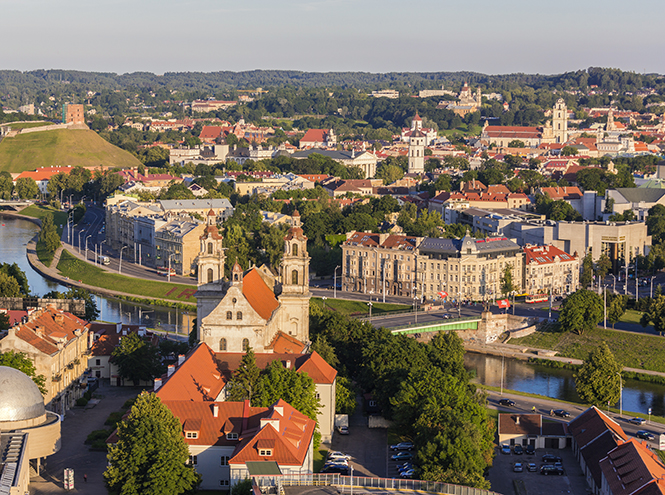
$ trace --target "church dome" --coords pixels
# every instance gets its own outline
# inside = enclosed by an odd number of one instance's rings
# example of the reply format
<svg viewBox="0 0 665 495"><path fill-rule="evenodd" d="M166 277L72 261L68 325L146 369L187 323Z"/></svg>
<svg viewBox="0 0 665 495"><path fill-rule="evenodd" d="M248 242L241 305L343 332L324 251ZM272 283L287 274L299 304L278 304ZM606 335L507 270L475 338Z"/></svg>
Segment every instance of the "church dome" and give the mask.
<svg viewBox="0 0 665 495"><path fill-rule="evenodd" d="M45 414L45 410L43 397L37 386L28 375L20 371L10 367L0 366L0 422L22 421L37 418Z"/></svg>

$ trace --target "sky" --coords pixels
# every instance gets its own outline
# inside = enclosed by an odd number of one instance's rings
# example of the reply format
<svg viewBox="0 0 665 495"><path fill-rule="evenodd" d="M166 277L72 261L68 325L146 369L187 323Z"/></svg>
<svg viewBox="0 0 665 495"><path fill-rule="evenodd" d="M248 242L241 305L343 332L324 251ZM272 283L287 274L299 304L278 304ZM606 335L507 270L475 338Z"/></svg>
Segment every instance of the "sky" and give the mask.
<svg viewBox="0 0 665 495"><path fill-rule="evenodd" d="M665 0L476 0L468 3L457 0L421 0L417 2L386 0L23 0L0 0L3 48L0 52L0 68L17 70L58 69L122 73L143 71L152 73L200 71L283 69L322 72L342 71L397 72L474 71L488 74L523 73L555 74L592 67L611 67L628 71L665 73L665 41L659 21L665 14Z"/></svg>

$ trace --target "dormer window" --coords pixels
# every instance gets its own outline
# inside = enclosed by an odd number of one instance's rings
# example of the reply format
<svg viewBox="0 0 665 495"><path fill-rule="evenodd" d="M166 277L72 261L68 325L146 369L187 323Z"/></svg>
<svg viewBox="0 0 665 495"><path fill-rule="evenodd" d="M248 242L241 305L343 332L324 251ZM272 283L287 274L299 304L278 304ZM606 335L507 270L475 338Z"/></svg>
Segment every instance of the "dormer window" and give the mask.
<svg viewBox="0 0 665 495"><path fill-rule="evenodd" d="M197 439L198 437L198 432L196 431L189 431L185 432L185 437L188 439Z"/></svg>
<svg viewBox="0 0 665 495"><path fill-rule="evenodd" d="M234 432L230 432L226 434L226 439L229 440L238 440L238 433Z"/></svg>
<svg viewBox="0 0 665 495"><path fill-rule="evenodd" d="M259 449L259 455L262 456L267 457L271 457L273 453L273 450L271 449Z"/></svg>

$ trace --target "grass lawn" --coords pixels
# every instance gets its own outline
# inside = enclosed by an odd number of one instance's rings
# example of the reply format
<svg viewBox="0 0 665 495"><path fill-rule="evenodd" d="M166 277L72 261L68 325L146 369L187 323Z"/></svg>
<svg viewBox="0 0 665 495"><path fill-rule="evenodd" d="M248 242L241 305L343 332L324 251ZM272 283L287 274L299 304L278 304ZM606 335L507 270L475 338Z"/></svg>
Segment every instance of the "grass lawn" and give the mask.
<svg viewBox="0 0 665 495"><path fill-rule="evenodd" d="M368 307L367 302L361 301L355 301L339 299L327 298L324 305L329 309L332 309L339 313L346 315L361 315L368 314ZM372 315L374 316L396 311L406 311L412 308L410 305L393 304L385 303L378 303L374 302L372 308ZM323 307L323 300L320 298L312 298L310 302Z"/></svg>
<svg viewBox="0 0 665 495"><path fill-rule="evenodd" d="M5 124L3 125L8 125L10 126L12 130L16 130L28 128L39 127L44 126L51 125L55 124L52 122L24 122L20 123L12 123Z"/></svg>
<svg viewBox="0 0 665 495"><path fill-rule="evenodd" d="M55 253L47 250L41 242L37 242L36 249L36 253L38 258L45 266L50 267L54 257Z"/></svg>
<svg viewBox="0 0 665 495"><path fill-rule="evenodd" d="M22 209L19 213L26 216L42 219L50 213L52 213L54 218L54 223L60 235L62 234L63 229L67 222L67 212L55 209L49 206L37 205L32 205Z"/></svg>
<svg viewBox="0 0 665 495"><path fill-rule="evenodd" d="M640 324L640 320L643 313L635 310L626 310L626 311L619 321L629 323L633 323Z"/></svg>
<svg viewBox="0 0 665 495"><path fill-rule="evenodd" d="M87 284L99 287L141 296L151 297L168 300L173 300L185 303L196 304L196 299L192 296L197 289L194 286L145 280L108 272L75 257L65 250L62 254L57 267L62 274L74 280L79 280Z"/></svg>
<svg viewBox="0 0 665 495"><path fill-rule="evenodd" d="M665 372L665 339L657 336L598 328L586 332L582 335L578 335L571 332L564 332L556 331L556 326L547 329L519 339L511 339L511 344L530 346L545 349L556 350L561 356L581 359L585 359L590 351L604 340L620 363L626 367Z"/></svg>
<svg viewBox="0 0 665 495"><path fill-rule="evenodd" d="M322 469L325 463L326 457L327 459L328 450L324 448L320 448L318 451L314 451L313 462L313 471L318 473Z"/></svg>
<svg viewBox="0 0 665 495"><path fill-rule="evenodd" d="M96 166L128 168L140 165L140 161L130 153L111 144L91 130L66 130L62 129L24 134L20 134L12 138L5 138L0 144L0 171L19 172L30 170L46 166Z"/></svg>

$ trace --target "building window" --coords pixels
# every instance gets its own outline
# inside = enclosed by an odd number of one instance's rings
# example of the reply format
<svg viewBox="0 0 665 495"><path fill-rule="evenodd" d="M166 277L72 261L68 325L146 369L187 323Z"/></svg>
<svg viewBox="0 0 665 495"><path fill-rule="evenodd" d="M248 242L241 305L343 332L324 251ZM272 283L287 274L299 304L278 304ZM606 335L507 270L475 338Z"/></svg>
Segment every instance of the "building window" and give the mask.
<svg viewBox="0 0 665 495"><path fill-rule="evenodd" d="M298 283L298 272L297 270L293 270L292 273L292 283L293 285L297 285Z"/></svg>
<svg viewBox="0 0 665 495"><path fill-rule="evenodd" d="M230 432L226 434L226 439L229 440L238 440L238 433L232 432Z"/></svg>
<svg viewBox="0 0 665 495"><path fill-rule="evenodd" d="M220 480L219 483L220 486L229 486L229 480Z"/></svg>
<svg viewBox="0 0 665 495"><path fill-rule="evenodd" d="M260 449L259 451L259 455L261 456L265 456L267 457L272 456L272 449Z"/></svg>
<svg viewBox="0 0 665 495"><path fill-rule="evenodd" d="M221 466L225 466L228 465L228 462L230 458L229 456L221 456Z"/></svg>
<svg viewBox="0 0 665 495"><path fill-rule="evenodd" d="M249 348L249 340L245 338L242 342L242 348L243 352L247 352Z"/></svg>
<svg viewBox="0 0 665 495"><path fill-rule="evenodd" d="M187 431L185 435L187 439L194 439L198 438L198 432Z"/></svg>
<svg viewBox="0 0 665 495"><path fill-rule="evenodd" d="M232 311L227 311L226 314L226 319L228 320L232 320Z"/></svg>
<svg viewBox="0 0 665 495"><path fill-rule="evenodd" d="M226 351L227 349L227 342L225 338L221 338L223 339L220 339L220 343L219 348L220 346L220 351Z"/></svg>
<svg viewBox="0 0 665 495"><path fill-rule="evenodd" d="M213 279L214 273L212 268L209 268L207 271L207 283L212 283L213 281Z"/></svg>
<svg viewBox="0 0 665 495"><path fill-rule="evenodd" d="M208 247L207 250L208 254L213 254L213 245L212 243L208 243Z"/></svg>
<svg viewBox="0 0 665 495"><path fill-rule="evenodd" d="M298 246L297 244L293 244L292 248L292 252L293 256L298 256Z"/></svg>
<svg viewBox="0 0 665 495"><path fill-rule="evenodd" d="M242 320L243 316L242 312L240 311L238 311L237 314L237 320Z"/></svg>
<svg viewBox="0 0 665 495"><path fill-rule="evenodd" d="M189 458L188 464L191 466L193 466L197 465L197 456L195 455L190 455Z"/></svg>
<svg viewBox="0 0 665 495"><path fill-rule="evenodd" d="M97 366L101 365L101 361L100 359L96 359L96 364Z"/></svg>

